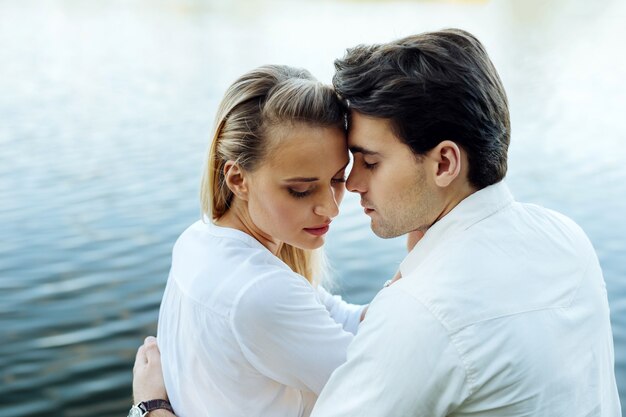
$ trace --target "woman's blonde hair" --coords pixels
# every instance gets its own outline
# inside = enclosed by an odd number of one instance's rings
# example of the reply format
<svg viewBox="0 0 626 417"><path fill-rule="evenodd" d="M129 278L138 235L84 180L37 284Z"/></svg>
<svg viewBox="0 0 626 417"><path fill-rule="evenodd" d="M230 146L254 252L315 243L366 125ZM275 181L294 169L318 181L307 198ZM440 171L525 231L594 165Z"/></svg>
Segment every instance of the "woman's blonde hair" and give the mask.
<svg viewBox="0 0 626 417"><path fill-rule="evenodd" d="M269 65L257 68L243 75L230 86L221 102L217 113L213 138L207 157L207 166L202 178L201 191L202 210L205 217L214 221L220 218L228 211L234 196L225 183L224 164L231 159L247 172L253 172L268 154L271 142L269 135L271 128L295 123L303 123L313 126L344 128L345 109L332 88L319 82L306 70L287 66ZM313 284L318 281L323 256L314 255L314 251L297 248L288 244L283 244L276 255L297 273L303 276Z"/></svg>

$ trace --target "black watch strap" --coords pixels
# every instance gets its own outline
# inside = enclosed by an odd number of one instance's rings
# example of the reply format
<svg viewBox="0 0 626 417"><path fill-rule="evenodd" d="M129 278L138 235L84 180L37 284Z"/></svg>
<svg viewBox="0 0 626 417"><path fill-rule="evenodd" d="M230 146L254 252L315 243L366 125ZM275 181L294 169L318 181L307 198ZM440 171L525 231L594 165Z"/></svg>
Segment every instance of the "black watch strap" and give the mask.
<svg viewBox="0 0 626 417"><path fill-rule="evenodd" d="M142 402L138 404L138 407L141 408L144 413L148 413L155 410L160 409L166 409L174 414L173 409L169 401L161 399L151 400Z"/></svg>

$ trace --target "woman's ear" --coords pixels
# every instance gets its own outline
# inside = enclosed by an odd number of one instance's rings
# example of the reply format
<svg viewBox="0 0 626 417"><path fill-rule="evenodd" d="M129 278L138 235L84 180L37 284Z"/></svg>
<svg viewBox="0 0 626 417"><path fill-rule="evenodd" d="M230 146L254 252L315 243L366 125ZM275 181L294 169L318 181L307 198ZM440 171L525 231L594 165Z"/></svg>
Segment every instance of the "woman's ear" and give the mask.
<svg viewBox="0 0 626 417"><path fill-rule="evenodd" d="M248 193L247 182L245 172L241 169L240 165L231 160L230 160L225 163L224 168L224 172L225 182L227 186L236 197L242 200L247 201L248 197Z"/></svg>
<svg viewBox="0 0 626 417"><path fill-rule="evenodd" d="M448 140L444 140L433 149L431 155L435 160L437 164L437 171L434 179L437 186L442 187L447 187L460 175L462 166L462 159L460 147L455 142Z"/></svg>

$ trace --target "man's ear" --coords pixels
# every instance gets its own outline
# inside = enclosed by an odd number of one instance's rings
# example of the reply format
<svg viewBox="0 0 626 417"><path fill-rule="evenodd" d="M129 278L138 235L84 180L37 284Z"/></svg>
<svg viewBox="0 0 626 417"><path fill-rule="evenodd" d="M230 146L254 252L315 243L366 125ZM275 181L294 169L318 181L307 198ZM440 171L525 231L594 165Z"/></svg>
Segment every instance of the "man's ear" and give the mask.
<svg viewBox="0 0 626 417"><path fill-rule="evenodd" d="M436 172L434 178L436 185L440 187L447 187L460 175L462 167L462 161L461 150L455 142L449 140L445 140L441 142L433 149L429 153L436 163Z"/></svg>
<svg viewBox="0 0 626 417"><path fill-rule="evenodd" d="M246 177L245 173L238 164L231 160L230 160L225 163L224 168L224 172L225 182L227 186L236 197L242 200L247 201L248 197L248 186Z"/></svg>

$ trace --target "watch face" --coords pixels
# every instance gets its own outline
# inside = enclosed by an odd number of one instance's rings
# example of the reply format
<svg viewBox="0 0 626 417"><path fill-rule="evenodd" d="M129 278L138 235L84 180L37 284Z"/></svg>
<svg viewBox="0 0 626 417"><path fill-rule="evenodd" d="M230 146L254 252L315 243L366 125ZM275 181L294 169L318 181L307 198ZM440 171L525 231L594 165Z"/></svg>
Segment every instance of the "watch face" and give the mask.
<svg viewBox="0 0 626 417"><path fill-rule="evenodd" d="M143 416L143 412L138 406L134 405L133 405L129 412L128 417L141 417Z"/></svg>

